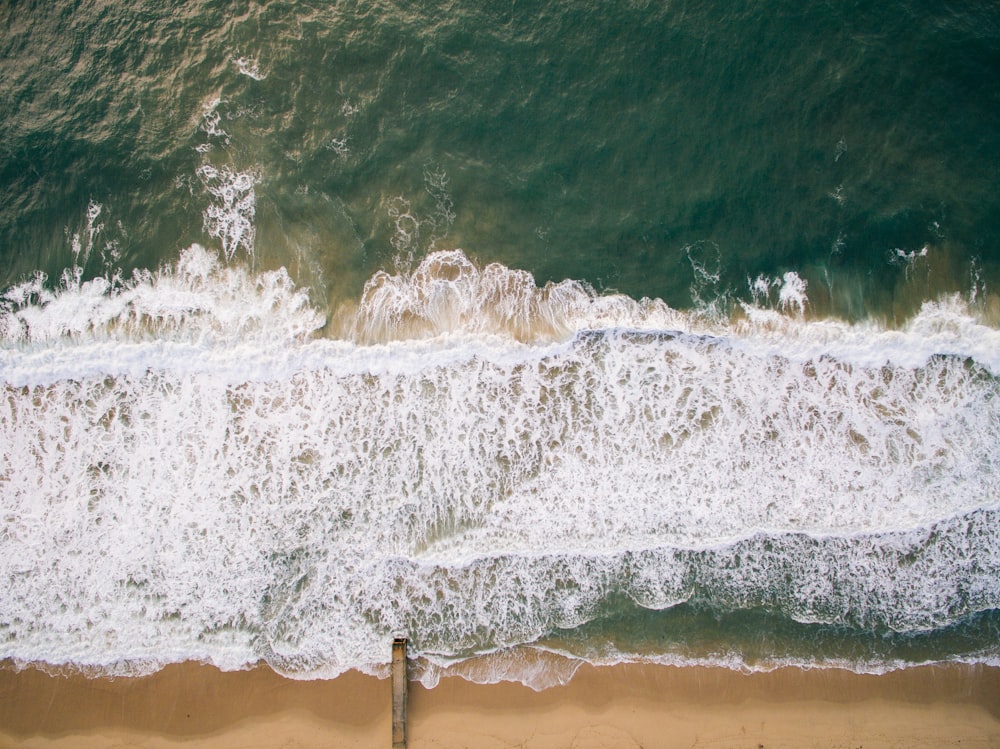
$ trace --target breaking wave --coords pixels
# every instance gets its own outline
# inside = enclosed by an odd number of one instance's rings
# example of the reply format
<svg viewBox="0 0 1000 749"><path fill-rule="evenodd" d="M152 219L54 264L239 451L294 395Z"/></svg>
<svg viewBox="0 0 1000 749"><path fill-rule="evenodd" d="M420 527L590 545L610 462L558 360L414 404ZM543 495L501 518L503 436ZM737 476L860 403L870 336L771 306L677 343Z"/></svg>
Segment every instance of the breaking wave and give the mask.
<svg viewBox="0 0 1000 749"><path fill-rule="evenodd" d="M538 288L529 274L494 264L480 269L459 251L433 253L411 273L375 274L338 338L283 270L254 274L194 245L171 268L85 282L68 272L54 291L41 275L5 291L0 306L0 426L3 529L0 533L0 656L20 662L63 663L107 673L136 673L188 658L239 669L262 660L292 677L329 676L351 668L382 673L393 634L408 634L428 684L448 669L479 679L517 678L541 687L570 677L578 660L651 659L761 667L789 661L879 670L930 658L996 662L995 612L1000 606L1000 421L998 333L955 296L929 303L901 328L808 318L802 281L757 279L760 296L729 317L673 310L661 302L601 294L575 280ZM570 646L576 634L647 612L688 612L759 612L831 640L830 632L850 632L851 647L812 653L775 649L752 657L738 647L692 650L690 644L609 646L595 629L586 646ZM908 638L955 637L962 642L906 656ZM645 628L681 626L659 618Z"/></svg>

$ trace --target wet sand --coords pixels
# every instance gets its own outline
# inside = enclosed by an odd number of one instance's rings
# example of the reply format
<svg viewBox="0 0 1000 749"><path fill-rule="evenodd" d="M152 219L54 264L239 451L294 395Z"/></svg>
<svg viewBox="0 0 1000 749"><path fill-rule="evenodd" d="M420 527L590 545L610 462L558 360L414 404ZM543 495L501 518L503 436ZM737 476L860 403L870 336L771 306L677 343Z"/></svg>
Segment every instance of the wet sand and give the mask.
<svg viewBox="0 0 1000 749"><path fill-rule="evenodd" d="M513 682L479 686L457 677L445 678L433 690L410 684L408 736L410 748L485 747L577 748L728 747L987 747L1000 747L1000 668L933 665L874 677L841 671L788 669L748 675L722 669L629 665L600 668L582 666L568 684L537 692ZM189 663L170 666L148 678L90 679L80 675L50 676L32 667L18 672L10 666L0 667L0 747L288 747L390 747L390 682L352 672L330 681L296 681L283 678L267 668L225 673L209 666Z"/></svg>

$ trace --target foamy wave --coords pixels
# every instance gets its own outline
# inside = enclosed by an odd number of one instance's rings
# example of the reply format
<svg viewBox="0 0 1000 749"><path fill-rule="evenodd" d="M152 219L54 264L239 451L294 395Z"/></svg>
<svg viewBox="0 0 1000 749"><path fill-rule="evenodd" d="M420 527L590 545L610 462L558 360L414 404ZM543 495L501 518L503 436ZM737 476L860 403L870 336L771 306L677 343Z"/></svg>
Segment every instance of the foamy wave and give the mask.
<svg viewBox="0 0 1000 749"><path fill-rule="evenodd" d="M131 279L98 277L82 283L79 273L65 273L58 288L50 290L42 273L5 291L0 304L0 331L6 344L18 343L45 344L70 341L80 343L111 341L125 344L145 341L211 343L285 343L302 338L323 325L323 316L309 306L305 291L297 291L285 270L252 275L240 266L224 267L213 253L195 244L183 252L175 265L154 273L137 271ZM112 364L117 355L110 349L104 356Z"/></svg>
<svg viewBox="0 0 1000 749"><path fill-rule="evenodd" d="M584 663L599 667L609 667L635 663L682 668L693 667L720 668L747 674L772 672L788 668L816 670L842 670L864 675L882 675L907 669L938 665L959 664L974 666L1000 667L1000 657L995 653L940 659L908 660L903 659L828 657L800 657L776 656L760 660L748 661L739 652L716 653L697 656L681 653L656 654L622 651L611 651L600 657L583 659L557 650L551 650L553 656L561 656L568 662L563 668L576 664L576 670ZM511 677L503 680L520 682L538 691L557 685L541 679L537 682L532 680L533 672L528 668L525 680L516 676L516 656L510 666ZM475 669L465 669L437 674L434 682L425 686L433 687L445 676L460 676L476 683L494 683L489 681L478 682Z"/></svg>
<svg viewBox="0 0 1000 749"><path fill-rule="evenodd" d="M780 280L760 277L750 285L754 301L741 303L738 315L720 316L716 310L675 311L660 300L636 300L621 294L599 294L586 283L569 280L538 287L530 274L494 263L480 269L461 250L435 252L426 257L412 273L376 273L366 285L353 323L346 332L347 338L365 344L455 336L492 336L535 344L563 341L582 331L621 328L712 336L756 355L781 357L801 361L830 357L867 367L895 365L920 368L936 355L966 357L1000 375L1000 331L980 321L958 294L925 303L917 315L896 330L874 322L851 323L807 318L803 314L808 305L804 282L794 273L786 273Z"/></svg>
<svg viewBox="0 0 1000 749"><path fill-rule="evenodd" d="M254 57L242 55L232 58L232 61L240 73L256 81L261 81L267 78L267 72L261 71L259 60Z"/></svg>
<svg viewBox="0 0 1000 749"><path fill-rule="evenodd" d="M819 322L754 306L731 322L681 314L658 303L601 295L574 281L538 289L529 275L492 265L480 271L460 253L435 253L411 275L376 275L364 293L353 341L314 338L322 319L283 272L251 274L196 246L184 251L175 267L120 282L69 275L55 292L38 277L5 292L2 315L0 452L0 580L0 657L128 671L191 658L235 669L263 660L285 673L309 676L385 668L390 637L408 633L417 656L440 665L529 643L594 621L613 600L656 611L698 601L725 612L767 608L790 620L876 632L934 631L1000 606L1000 512L995 494L1000 467L1000 404L991 329L974 320L956 299L929 304L902 330Z"/></svg>
<svg viewBox="0 0 1000 749"><path fill-rule="evenodd" d="M459 250L432 253L411 273L376 273L366 284L356 309L332 311L339 324L330 333L361 347L393 346L401 356L420 341L458 354L478 348L505 350L525 343L538 348L564 344L585 330L608 330L666 332L707 337L756 357L777 357L799 363L827 358L863 367L899 366L912 369L924 366L935 356L967 357L994 374L1000 373L1000 331L983 322L958 294L926 302L917 314L897 329L874 322L849 323L834 319L811 319L801 314L808 302L797 276L788 273L780 282L763 277L751 284L755 301L741 303L738 313L728 318L672 309L660 300L635 299L619 294L599 294L584 282L569 280L538 287L529 273L492 263L481 270ZM153 273L138 270L128 281L115 274L83 281L81 268L68 269L55 289L41 273L6 290L0 298L0 334L6 342L101 341L133 342L152 341L251 344L270 336L265 354L285 350L278 358L288 364L288 345L314 340L327 315L309 305L306 292L297 290L285 270L253 274L240 265L223 265L213 253L196 245L184 251L175 265Z"/></svg>
<svg viewBox="0 0 1000 749"><path fill-rule="evenodd" d="M199 166L196 173L213 200L203 213L204 227L208 234L219 239L227 260L231 260L241 248L249 258L253 256L256 227L254 222L256 210L255 187L260 178L252 171L239 172L225 166L219 168L207 163Z"/></svg>
<svg viewBox="0 0 1000 749"><path fill-rule="evenodd" d="M563 339L582 329L628 326L645 326L672 329L678 327L685 317L660 301L644 300L638 302L622 295L599 295L587 284L577 281L564 281L539 288L529 273L492 263L481 270L459 250L434 252L423 260L412 274L377 273L365 286L352 334L361 343L372 343L404 339L437 337L446 334L499 335L520 341L539 342Z"/></svg>
<svg viewBox="0 0 1000 749"><path fill-rule="evenodd" d="M897 366L907 368L924 367L934 356L950 356L969 359L984 367L994 375L1000 375L1000 330L981 322L961 297L956 294L924 303L917 314L896 330L874 322L848 323L838 320L803 320L789 317L772 309L743 305L745 317L734 322L729 339L733 345L758 355L783 357L800 362L828 358L865 367Z"/></svg>
<svg viewBox="0 0 1000 749"><path fill-rule="evenodd" d="M442 679L456 677L478 684L493 684L503 682L521 683L537 692L569 683L583 664L599 667L611 667L627 664L645 664L681 668L696 667L719 668L748 674L766 673L788 668L844 670L860 674L880 675L911 668L949 664L961 664L1000 667L1000 658L997 654L968 657L917 660L833 657L809 658L778 656L750 662L737 652L694 655L681 652L652 654L606 648L600 656L585 657L550 646L526 645L468 658L451 661L428 657L417 657L410 664L410 678L428 688L435 688Z"/></svg>
<svg viewBox="0 0 1000 749"><path fill-rule="evenodd" d="M443 658L432 655L425 655L415 658L409 669L410 678L419 682L427 688L435 688L442 678L459 677L471 682L481 684L494 684L504 682L517 682L534 690L539 691L568 683L585 660L546 649L529 645L500 650L464 658Z"/></svg>

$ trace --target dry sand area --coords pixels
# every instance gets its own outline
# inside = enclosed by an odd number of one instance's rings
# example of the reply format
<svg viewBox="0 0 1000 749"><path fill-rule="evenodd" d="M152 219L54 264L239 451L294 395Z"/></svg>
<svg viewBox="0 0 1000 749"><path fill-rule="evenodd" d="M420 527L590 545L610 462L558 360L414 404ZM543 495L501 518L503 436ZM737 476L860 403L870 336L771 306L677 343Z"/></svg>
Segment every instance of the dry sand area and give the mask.
<svg viewBox="0 0 1000 749"><path fill-rule="evenodd" d="M788 669L749 675L722 669L629 665L599 668L583 666L568 684L538 692L514 683L476 685L457 677L443 679L434 690L411 684L408 705L408 747L415 749L526 747L531 749L667 747L731 748L824 747L876 749L880 747L1000 747L1000 669L977 666L926 666L874 677L841 671ZM36 669L0 668L0 746L49 748L208 747L251 749L391 746L391 683L352 672L330 681L293 681L264 668L227 673L199 664L180 664L143 678L89 679L79 676L50 676Z"/></svg>

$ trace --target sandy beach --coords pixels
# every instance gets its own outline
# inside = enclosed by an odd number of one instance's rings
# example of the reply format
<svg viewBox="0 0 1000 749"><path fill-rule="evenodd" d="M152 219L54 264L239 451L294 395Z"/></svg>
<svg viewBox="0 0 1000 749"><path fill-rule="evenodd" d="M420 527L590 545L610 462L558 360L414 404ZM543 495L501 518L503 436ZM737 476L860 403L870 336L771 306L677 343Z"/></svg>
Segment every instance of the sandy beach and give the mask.
<svg viewBox="0 0 1000 749"><path fill-rule="evenodd" d="M722 669L632 665L600 668L583 666L568 684L537 692L515 683L477 685L456 677L444 679L432 690L412 683L409 698L408 746L423 747L553 747L750 747L1000 747L1000 668L927 666L875 677L841 671L788 669L748 675ZM0 668L0 747L241 747L388 747L390 743L390 682L351 672L331 681L293 681L262 667L247 672L221 672L213 667L190 663L171 666L144 678L90 679L80 676L51 676L34 669Z"/></svg>

